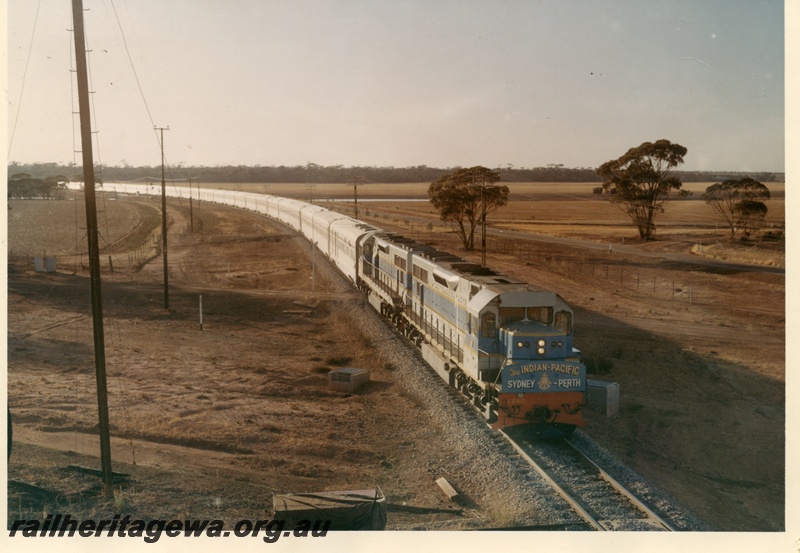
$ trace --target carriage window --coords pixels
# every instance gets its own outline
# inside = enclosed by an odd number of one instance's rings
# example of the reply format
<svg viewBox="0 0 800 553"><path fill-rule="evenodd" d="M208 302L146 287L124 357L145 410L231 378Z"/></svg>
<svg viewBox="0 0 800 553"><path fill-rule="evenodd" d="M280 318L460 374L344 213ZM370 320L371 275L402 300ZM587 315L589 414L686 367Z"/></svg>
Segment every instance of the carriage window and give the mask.
<svg viewBox="0 0 800 553"><path fill-rule="evenodd" d="M529 320L536 321L548 324L552 321L552 307L527 307L527 317Z"/></svg>
<svg viewBox="0 0 800 553"><path fill-rule="evenodd" d="M494 313L484 313L481 318L481 333L483 337L489 338L494 337L496 328L496 317Z"/></svg>
<svg viewBox="0 0 800 553"><path fill-rule="evenodd" d="M559 330L563 331L567 335L571 334L572 316L571 312L564 311L560 311L556 313L554 327Z"/></svg>
<svg viewBox="0 0 800 553"><path fill-rule="evenodd" d="M502 307L499 309L500 319L500 324L505 324L509 323L523 320L525 317L525 307Z"/></svg>

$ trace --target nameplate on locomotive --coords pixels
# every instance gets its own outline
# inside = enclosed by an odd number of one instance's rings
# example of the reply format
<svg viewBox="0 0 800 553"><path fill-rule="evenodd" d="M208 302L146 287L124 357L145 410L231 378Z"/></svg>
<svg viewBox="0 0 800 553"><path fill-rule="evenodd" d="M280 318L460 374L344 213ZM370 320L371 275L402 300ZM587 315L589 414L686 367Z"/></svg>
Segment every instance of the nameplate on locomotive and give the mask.
<svg viewBox="0 0 800 553"><path fill-rule="evenodd" d="M562 360L556 361L543 360L526 362L507 366L503 372L502 383L502 393L509 393L519 392L526 393L536 392L581 391L585 389L586 377L586 367L580 363Z"/></svg>

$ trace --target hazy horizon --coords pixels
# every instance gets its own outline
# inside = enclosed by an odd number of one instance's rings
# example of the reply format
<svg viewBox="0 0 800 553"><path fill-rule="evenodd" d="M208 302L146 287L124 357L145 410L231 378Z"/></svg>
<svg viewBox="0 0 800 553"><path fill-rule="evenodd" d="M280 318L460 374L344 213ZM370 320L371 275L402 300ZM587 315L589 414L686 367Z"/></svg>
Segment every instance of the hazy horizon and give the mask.
<svg viewBox="0 0 800 553"><path fill-rule="evenodd" d="M298 165L400 167L512 166L530 168L562 163L565 167L595 167L646 141L665 138L689 148L682 171L785 172L784 4L777 0L648 0L455 2L271 1L241 0L223 4L206 0L138 1L84 0L91 77L95 162L108 166L155 166L161 163L160 143L153 126L171 128L164 133L166 159L170 166L294 166ZM8 0L7 161L80 163L76 94L70 67L74 66L69 3L47 4L37 12L36 3Z"/></svg>

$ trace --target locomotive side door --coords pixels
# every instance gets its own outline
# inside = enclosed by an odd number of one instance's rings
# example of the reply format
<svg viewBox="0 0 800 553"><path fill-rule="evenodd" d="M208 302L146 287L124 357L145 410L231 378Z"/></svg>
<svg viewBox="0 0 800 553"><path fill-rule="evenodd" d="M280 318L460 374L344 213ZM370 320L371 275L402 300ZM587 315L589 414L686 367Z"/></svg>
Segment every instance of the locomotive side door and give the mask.
<svg viewBox="0 0 800 553"><path fill-rule="evenodd" d="M362 246L362 274L371 278L373 277L373 271L371 267L372 263L372 242L368 242Z"/></svg>

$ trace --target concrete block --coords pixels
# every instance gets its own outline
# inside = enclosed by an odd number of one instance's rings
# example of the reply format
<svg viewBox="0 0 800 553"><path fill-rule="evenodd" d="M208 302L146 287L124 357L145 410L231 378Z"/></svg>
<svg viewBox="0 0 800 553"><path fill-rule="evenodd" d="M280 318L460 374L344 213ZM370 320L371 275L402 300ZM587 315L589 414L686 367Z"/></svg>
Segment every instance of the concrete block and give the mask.
<svg viewBox="0 0 800 553"><path fill-rule="evenodd" d="M328 372L328 389L349 393L353 393L359 388L368 382L370 378L368 370L355 368L343 368L334 370Z"/></svg>

